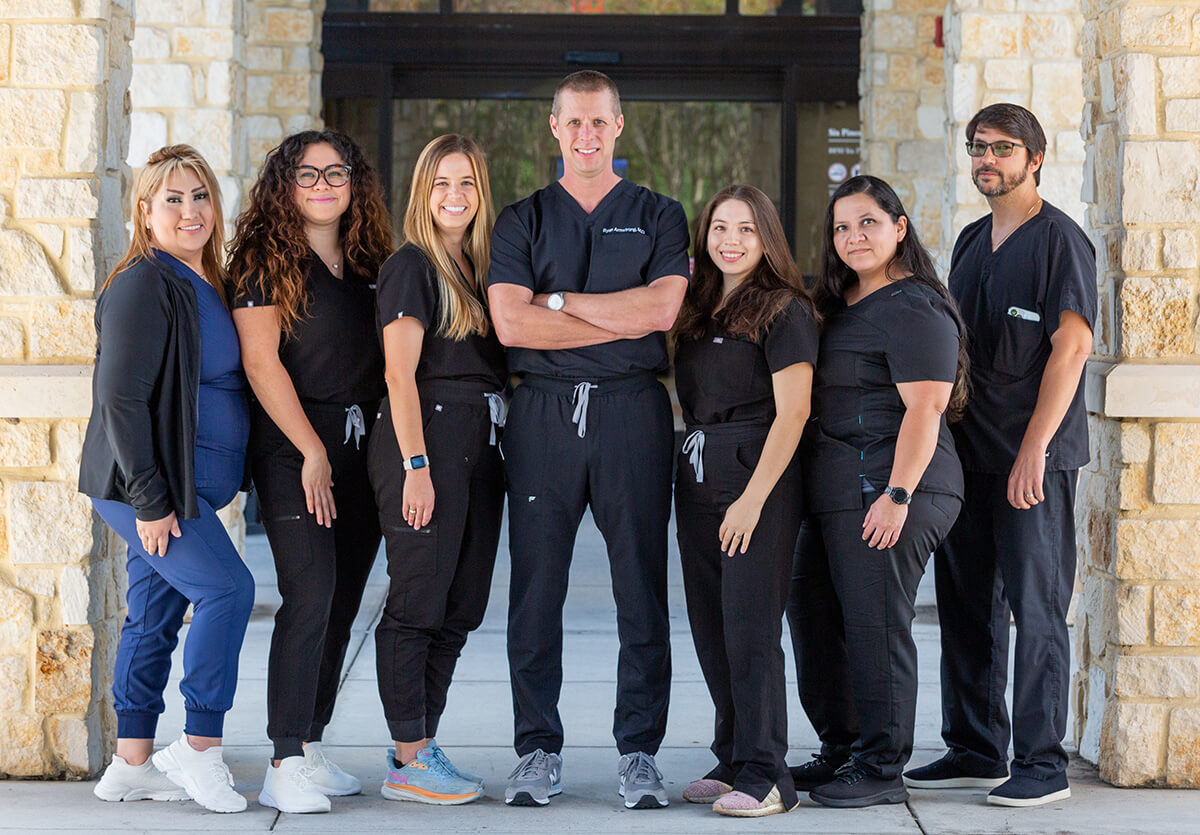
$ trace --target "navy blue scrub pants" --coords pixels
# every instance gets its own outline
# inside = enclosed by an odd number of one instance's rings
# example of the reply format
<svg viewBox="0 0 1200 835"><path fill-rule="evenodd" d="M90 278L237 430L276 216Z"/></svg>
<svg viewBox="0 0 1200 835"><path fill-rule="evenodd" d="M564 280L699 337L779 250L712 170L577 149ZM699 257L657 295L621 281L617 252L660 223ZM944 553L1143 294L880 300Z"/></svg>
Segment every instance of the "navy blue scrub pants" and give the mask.
<svg viewBox="0 0 1200 835"><path fill-rule="evenodd" d="M308 512L301 477L303 457L260 407L253 407L250 449L253 477L263 523L273 555L281 598L270 647L267 688L268 736L273 742L275 759L302 755L302 742L319 740L332 716L345 653L367 579L381 540L378 515L366 467L368 440L364 436L358 444L346 434L347 410L343 405L303 403L307 417L325 447L333 472L333 494L337 515L331 529L317 523L315 515ZM377 402L359 404L368 433L377 413Z"/></svg>
<svg viewBox="0 0 1200 835"><path fill-rule="evenodd" d="M781 644L783 618L802 501L801 472L796 459L782 475L764 504L748 550L731 557L721 550L719 530L729 505L742 494L762 453L766 427L761 425L730 431L720 426L706 428L703 455L704 481L699 483L686 455L679 457L675 491L676 519L689 622L702 671L716 710L713 750L719 764L705 776L724 782L761 801L777 786L786 810L797 804L795 788L785 760L788 748L787 735L785 660Z"/></svg>
<svg viewBox="0 0 1200 835"><path fill-rule="evenodd" d="M589 504L608 548L619 641L614 735L620 753L656 753L665 733L670 687L670 651L667 594L667 529L670 512L673 433L671 407L665 388L649 373L594 382L585 401L577 394L579 382L529 376L517 389L508 414L503 447L508 488L511 564L508 649L515 718L515 750L521 757L539 748L549 753L561 752L564 732L557 707L562 685L562 616L575 537L584 511Z"/></svg>
<svg viewBox="0 0 1200 835"><path fill-rule="evenodd" d="M370 440L369 469L384 534L390 584L383 614L375 632L378 685L391 738L404 743L435 736L457 661L470 633L482 623L488 600L502 521L504 494L503 469L497 445L493 443L489 408L484 395L489 389L462 383L435 381L420 387L424 437L435 495L433 515L427 526L415 529L406 522L403 491L406 474L393 426L388 398L380 403L380 416Z"/></svg>
<svg viewBox="0 0 1200 835"><path fill-rule="evenodd" d="M948 532L962 506L958 497L921 491L914 494L898 543L885 550L872 549L862 538L864 517L877 492L863 495L864 508L823 513L813 516L796 557L788 615L798 665L801 703L827 750L853 736L850 752L856 762L872 775L886 780L899 777L912 752L917 690L917 654L911 631L917 588L928 558Z"/></svg>
<svg viewBox="0 0 1200 835"><path fill-rule="evenodd" d="M1028 510L1016 510L1007 501L1007 475L965 472L966 499L961 516L934 557L942 652L941 671L944 739L951 751L989 769L1007 761L1010 723L1005 701L1011 611L1016 627L1015 669L1011 732L1014 754L1010 773L1044 780L1065 771L1068 757L1061 743L1065 734L1069 696L1070 652L1066 615L1073 589L1076 564L1074 513L1077 470L1044 473L1045 501Z"/></svg>
<svg viewBox="0 0 1200 835"><path fill-rule="evenodd" d="M198 487L199 518L179 521L182 537L170 539L165 557L148 555L136 531L136 513L132 507L119 501L91 499L98 514L128 545L128 608L117 650L113 688L119 738L153 739L158 718L165 709L163 694L170 672L171 658L189 602L195 607L186 640L183 659L184 675L180 685L186 708L185 732L193 736L222 737L224 714L231 708L237 683L239 654L254 601L254 581L215 512L236 497L241 471L236 479L212 489Z"/></svg>

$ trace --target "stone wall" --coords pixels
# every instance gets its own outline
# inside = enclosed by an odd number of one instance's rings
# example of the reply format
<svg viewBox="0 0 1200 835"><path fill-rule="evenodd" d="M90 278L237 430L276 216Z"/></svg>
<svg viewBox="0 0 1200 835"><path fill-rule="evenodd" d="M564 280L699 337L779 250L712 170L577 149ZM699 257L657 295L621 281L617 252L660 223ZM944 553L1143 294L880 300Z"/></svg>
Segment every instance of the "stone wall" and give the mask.
<svg viewBox="0 0 1200 835"><path fill-rule="evenodd" d="M0 406L0 682L0 775L87 775L101 765L104 743L116 731L105 670L111 670L121 603L121 576L106 532L75 488L86 410L86 369L94 352L93 291L124 248L121 212L127 122L125 93L130 75L131 0L0 0Z"/></svg>
<svg viewBox="0 0 1200 835"><path fill-rule="evenodd" d="M1104 361L1089 372L1089 409L1095 438L1093 460L1081 478L1081 569L1085 601L1075 635L1080 668L1075 678L1076 737L1082 755L1099 763L1102 778L1119 785L1200 786L1200 466L1200 375L1196 322L1200 216L1200 2L1154 4L1120 0L1088 0L1084 27L1083 128L1088 144L1084 190L1088 222L1099 252L1101 313L1096 352Z"/></svg>

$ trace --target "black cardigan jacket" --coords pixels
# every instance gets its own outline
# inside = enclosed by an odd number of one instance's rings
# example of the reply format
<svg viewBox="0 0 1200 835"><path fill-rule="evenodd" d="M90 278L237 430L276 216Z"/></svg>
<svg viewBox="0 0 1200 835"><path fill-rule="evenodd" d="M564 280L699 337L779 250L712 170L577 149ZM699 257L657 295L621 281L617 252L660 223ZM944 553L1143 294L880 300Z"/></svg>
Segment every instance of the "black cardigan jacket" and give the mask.
<svg viewBox="0 0 1200 835"><path fill-rule="evenodd" d="M174 511L179 519L192 519L199 516L194 471L200 356L199 308L194 288L165 263L151 257L138 261L117 275L98 299L95 317L97 351L93 381L93 407L82 450L79 490L94 498L120 500L135 508L138 520L155 521Z"/></svg>

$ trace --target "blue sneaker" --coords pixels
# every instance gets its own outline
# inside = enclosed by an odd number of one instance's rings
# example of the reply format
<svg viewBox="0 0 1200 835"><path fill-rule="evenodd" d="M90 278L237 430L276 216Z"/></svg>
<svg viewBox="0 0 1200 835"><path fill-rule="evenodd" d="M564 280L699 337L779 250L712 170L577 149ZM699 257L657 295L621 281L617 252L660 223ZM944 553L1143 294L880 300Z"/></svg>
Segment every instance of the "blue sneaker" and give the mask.
<svg viewBox="0 0 1200 835"><path fill-rule="evenodd" d="M428 747L419 751L415 759L402 766L396 761L392 751L387 751L388 775L381 788L381 794L385 799L412 801L437 805L459 805L471 802L481 796L483 789L476 783L462 778L448 770L432 749Z"/></svg>
<svg viewBox="0 0 1200 835"><path fill-rule="evenodd" d="M481 776L462 771L453 764L444 750L437 744L435 739L430 739L428 746L446 769L452 773L464 779L476 783L482 791L485 786L484 780Z"/></svg>

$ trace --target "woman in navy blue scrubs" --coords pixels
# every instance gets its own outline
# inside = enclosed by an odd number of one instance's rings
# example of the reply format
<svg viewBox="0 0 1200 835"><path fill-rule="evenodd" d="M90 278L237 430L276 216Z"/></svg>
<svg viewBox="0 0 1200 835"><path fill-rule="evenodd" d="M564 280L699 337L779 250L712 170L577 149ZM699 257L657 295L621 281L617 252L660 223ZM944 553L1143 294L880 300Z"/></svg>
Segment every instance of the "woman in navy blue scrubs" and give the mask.
<svg viewBox="0 0 1200 835"><path fill-rule="evenodd" d="M833 195L826 213L823 269L813 294L823 321L819 363L813 386L813 420L805 439L806 521L797 550L789 617L799 672L802 705L823 742L822 754L796 770L796 786L824 805L846 808L907 800L900 772L911 754L916 700L916 652L911 633L915 594L929 556L948 532L961 507L962 473L947 423L965 406L967 362L962 321L894 190L879 178L860 176L847 181Z"/></svg>
<svg viewBox="0 0 1200 835"><path fill-rule="evenodd" d="M695 270L675 328L677 389L687 431L675 485L676 516L689 620L699 660L716 709L713 750L719 764L683 792L689 802L710 803L720 815L755 817L789 811L798 803L785 758L787 747L784 659L780 644L793 549L802 512L801 470L794 456L808 416L818 336L814 307L804 291L776 211L767 196L752 186L734 185L719 192L706 207L697 224L694 244Z"/></svg>

